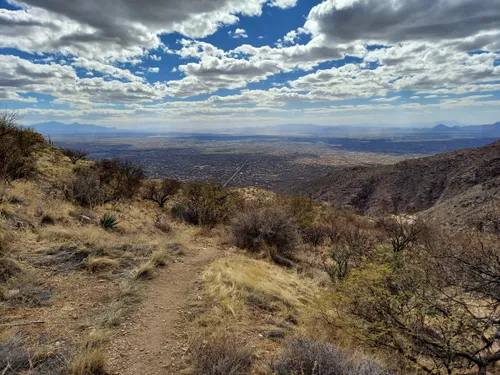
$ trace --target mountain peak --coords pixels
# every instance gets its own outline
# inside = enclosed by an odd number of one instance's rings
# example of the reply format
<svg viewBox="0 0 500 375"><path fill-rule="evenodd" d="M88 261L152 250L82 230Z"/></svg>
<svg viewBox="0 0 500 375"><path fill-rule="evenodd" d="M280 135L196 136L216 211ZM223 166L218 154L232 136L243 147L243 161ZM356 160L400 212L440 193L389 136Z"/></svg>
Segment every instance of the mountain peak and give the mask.
<svg viewBox="0 0 500 375"><path fill-rule="evenodd" d="M437 130L449 130L452 128L444 124L439 124L437 125L432 129Z"/></svg>

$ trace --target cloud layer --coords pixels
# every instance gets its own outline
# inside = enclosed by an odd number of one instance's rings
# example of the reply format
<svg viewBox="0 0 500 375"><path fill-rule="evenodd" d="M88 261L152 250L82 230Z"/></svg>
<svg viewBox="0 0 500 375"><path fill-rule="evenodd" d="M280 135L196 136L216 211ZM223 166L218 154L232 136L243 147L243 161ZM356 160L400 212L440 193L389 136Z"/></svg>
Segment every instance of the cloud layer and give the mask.
<svg viewBox="0 0 500 375"><path fill-rule="evenodd" d="M325 116L330 116L332 124L380 118L380 114L396 110L412 118L423 111L438 118L456 115L457 104L478 112L482 110L484 122L500 114L496 108L500 97L500 3L496 0L332 0L326 0L310 8L304 21L296 0L146 0L95 0L77 1L55 0L9 0L11 6L0 11L0 100L13 104L31 118L80 118L87 115L103 123L118 123L133 119L159 125L180 122L209 125L224 119L241 125L243 119L249 122L278 123L288 121L290 117L306 122L325 122ZM271 40L263 36L274 32L277 19L290 25L287 31ZM164 39L175 34L177 43L165 44ZM246 19L260 19L263 24L246 23Z"/></svg>

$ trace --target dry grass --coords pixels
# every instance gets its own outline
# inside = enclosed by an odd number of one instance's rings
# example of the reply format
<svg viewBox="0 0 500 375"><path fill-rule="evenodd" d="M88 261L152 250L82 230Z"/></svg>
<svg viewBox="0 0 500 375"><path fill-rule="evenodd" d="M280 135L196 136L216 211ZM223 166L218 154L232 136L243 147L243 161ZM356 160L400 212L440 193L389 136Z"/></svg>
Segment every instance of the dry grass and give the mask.
<svg viewBox="0 0 500 375"><path fill-rule="evenodd" d="M214 261L203 275L207 293L218 302L221 306L232 314L237 315L239 311L244 310L248 307L258 307L271 310L278 310L285 312L292 310L300 310L310 303L319 290L313 281L303 278L293 271L286 270L265 261L249 259L244 257L235 257Z"/></svg>
<svg viewBox="0 0 500 375"><path fill-rule="evenodd" d="M357 356L340 349L327 342L323 342L312 339L294 339L286 342L280 358L271 365L273 375L335 375L339 374L348 375L384 375L390 373L387 369L380 366L372 359L365 357L357 358Z"/></svg>
<svg viewBox="0 0 500 375"><path fill-rule="evenodd" d="M93 256L95 257L89 257L87 261L87 266L88 270L92 273L96 273L108 271L112 271L120 267L120 263L118 260L112 259L108 257L99 257Z"/></svg>
<svg viewBox="0 0 500 375"><path fill-rule="evenodd" d="M197 345L192 348L192 355L194 359L191 373L194 375L245 375L249 373L252 363L252 359L254 350L240 337L217 332L206 340L199 340Z"/></svg>
<svg viewBox="0 0 500 375"><path fill-rule="evenodd" d="M321 288L315 280L303 277L292 270L283 268L269 261L252 259L239 255L216 260L202 274L201 298L193 308L199 310L194 313L192 340L191 347L194 348L191 358L195 375L201 374L199 361L217 363L217 358L224 358L223 363L231 362L231 358L238 358L240 349L245 353L248 348L252 348L255 354L252 358L252 366L243 370L242 374L260 375L269 374L269 361L279 355L283 339L289 336L293 336L305 328L303 321L308 317L310 305L320 293ZM213 332L231 332L231 340L233 344L226 356L224 353L227 334L218 339ZM200 346L206 349L207 354L200 354Z"/></svg>
<svg viewBox="0 0 500 375"><path fill-rule="evenodd" d="M106 205L89 210L82 209L65 200L63 185L72 178L74 167L68 159L49 149L42 152L38 161L40 173L34 181L15 181L0 190L0 314L2 323L17 323L24 320L45 320L45 324L23 327L28 342L32 343L42 336L50 341L68 338L77 342L87 329L116 327L133 311L142 298L143 284L134 280L134 270L142 264L146 264L145 269L166 266L171 258L182 255L182 248L172 244L191 242L195 229L176 223L172 224L168 235L157 228L154 219L158 214L158 208L139 200L134 200ZM103 370L104 346L87 343L82 345L71 361L71 374L93 374ZM114 231L106 231L98 226L98 220L105 212L112 212L120 221L120 228ZM95 278L88 273L100 275Z"/></svg>
<svg viewBox="0 0 500 375"><path fill-rule="evenodd" d="M149 260L147 262L139 266L135 272L134 278L137 279L152 279L155 277L155 273L157 266L153 261Z"/></svg>
<svg viewBox="0 0 500 375"><path fill-rule="evenodd" d="M158 267L163 267L167 266L168 262L168 260L167 253L163 250L157 250L152 253L150 257L150 261Z"/></svg>
<svg viewBox="0 0 500 375"><path fill-rule="evenodd" d="M94 325L105 328L116 327L122 322L125 317L129 315L142 300L142 287L135 282L131 281L123 281L115 295L102 309L96 316L93 316L91 321L88 325L90 326Z"/></svg>
<svg viewBox="0 0 500 375"><path fill-rule="evenodd" d="M66 357L64 352L64 348L56 348L38 343L31 347L25 334L11 330L0 331L0 374L4 375L25 374L51 374L60 373L65 370L66 364Z"/></svg>
<svg viewBox="0 0 500 375"><path fill-rule="evenodd" d="M106 356L104 346L107 340L106 335L102 332L94 332L88 336L84 342L80 346L70 361L69 366L69 373L72 375L93 375L106 374L105 366Z"/></svg>

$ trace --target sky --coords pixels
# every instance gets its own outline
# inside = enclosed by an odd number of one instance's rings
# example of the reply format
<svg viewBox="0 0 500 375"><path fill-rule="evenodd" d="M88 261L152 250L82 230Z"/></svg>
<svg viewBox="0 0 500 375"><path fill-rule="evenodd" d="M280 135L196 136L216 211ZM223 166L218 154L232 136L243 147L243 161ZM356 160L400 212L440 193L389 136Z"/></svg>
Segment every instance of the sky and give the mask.
<svg viewBox="0 0 500 375"><path fill-rule="evenodd" d="M0 110L17 110L24 123L30 124L44 121L79 122L134 129L201 129L290 124L405 126L443 122L458 122L466 124L487 124L500 121L500 0L123 0L0 0Z"/></svg>

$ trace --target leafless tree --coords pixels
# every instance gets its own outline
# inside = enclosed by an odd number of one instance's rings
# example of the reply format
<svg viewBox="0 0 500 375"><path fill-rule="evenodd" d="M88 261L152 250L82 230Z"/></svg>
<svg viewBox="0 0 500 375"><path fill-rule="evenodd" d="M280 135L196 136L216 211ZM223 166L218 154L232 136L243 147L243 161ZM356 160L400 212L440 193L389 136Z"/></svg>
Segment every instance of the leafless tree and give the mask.
<svg viewBox="0 0 500 375"><path fill-rule="evenodd" d="M165 179L162 181L153 181L153 180L146 182L143 188L143 192L142 197L146 200L152 201L158 204L160 208L163 208L165 204L172 196L176 194L181 187L181 185L179 181L171 179Z"/></svg>

